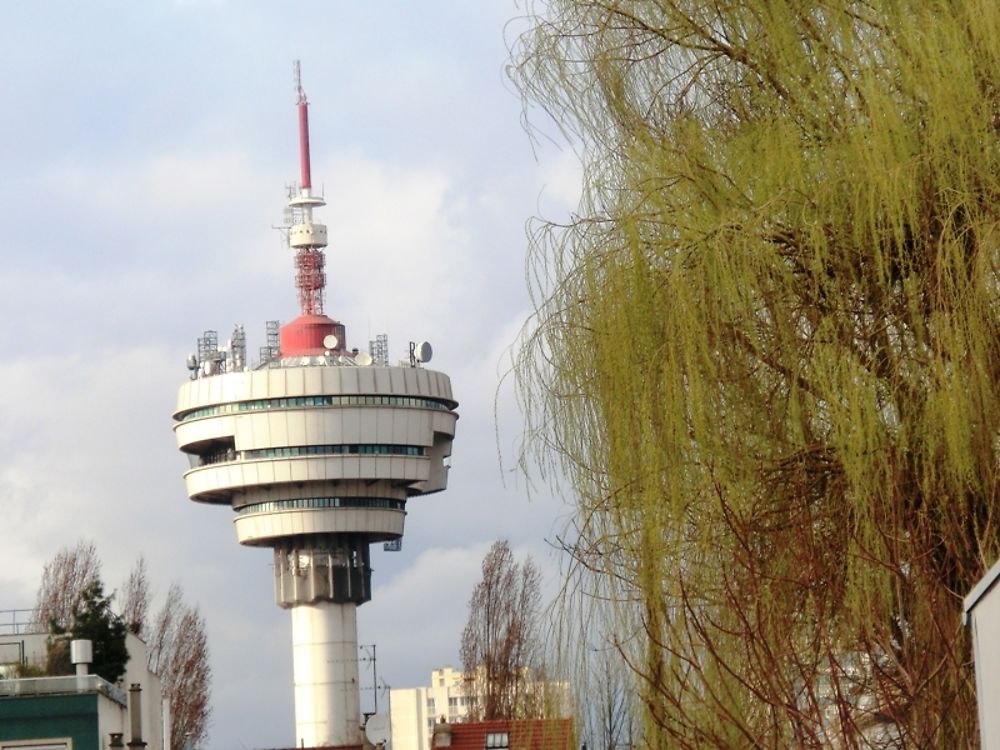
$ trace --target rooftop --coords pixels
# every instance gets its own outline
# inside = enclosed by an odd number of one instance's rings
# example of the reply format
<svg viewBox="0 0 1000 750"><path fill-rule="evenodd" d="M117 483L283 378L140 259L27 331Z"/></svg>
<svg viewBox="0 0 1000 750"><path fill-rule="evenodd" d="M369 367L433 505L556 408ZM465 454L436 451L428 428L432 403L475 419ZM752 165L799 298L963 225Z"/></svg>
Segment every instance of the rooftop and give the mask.
<svg viewBox="0 0 1000 750"><path fill-rule="evenodd" d="M127 697L123 691L94 673L83 676L53 676L33 678L24 678L0 680L0 698L69 694L94 693L102 694L123 706L127 706Z"/></svg>
<svg viewBox="0 0 1000 750"><path fill-rule="evenodd" d="M450 724L451 736L450 750L569 750L572 746L572 719L556 719L498 720ZM435 730L435 739L440 731L437 724ZM435 747L441 747L440 743L435 742Z"/></svg>

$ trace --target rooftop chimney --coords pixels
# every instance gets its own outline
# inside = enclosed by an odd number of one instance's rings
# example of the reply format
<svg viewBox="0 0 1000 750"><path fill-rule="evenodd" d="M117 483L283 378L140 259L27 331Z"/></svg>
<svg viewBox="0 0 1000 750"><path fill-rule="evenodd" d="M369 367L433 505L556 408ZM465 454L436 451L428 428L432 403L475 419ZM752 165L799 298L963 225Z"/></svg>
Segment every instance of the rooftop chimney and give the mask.
<svg viewBox="0 0 1000 750"><path fill-rule="evenodd" d="M129 690L129 711L130 717L131 739L128 744L128 748L144 748L147 743L143 741L142 736L141 697L142 687L137 683L131 683Z"/></svg>
<svg viewBox="0 0 1000 750"><path fill-rule="evenodd" d="M440 721L435 724L433 728L432 748L443 748L452 746L452 728L450 724L445 721L443 716Z"/></svg>
<svg viewBox="0 0 1000 750"><path fill-rule="evenodd" d="M93 645L91 640L83 639L71 640L70 647L70 651L71 663L75 665L76 671L76 675L79 677L88 675L89 670L89 666L93 661Z"/></svg>

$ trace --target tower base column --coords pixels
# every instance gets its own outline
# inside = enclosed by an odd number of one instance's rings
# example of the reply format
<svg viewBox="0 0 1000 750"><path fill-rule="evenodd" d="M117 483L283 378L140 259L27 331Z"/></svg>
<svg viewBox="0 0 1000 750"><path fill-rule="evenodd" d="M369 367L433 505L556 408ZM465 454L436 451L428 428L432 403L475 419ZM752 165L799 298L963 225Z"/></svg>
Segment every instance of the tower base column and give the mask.
<svg viewBox="0 0 1000 750"><path fill-rule="evenodd" d="M296 736L296 745L300 747L345 746L362 746L359 710L358 665L356 607L355 603L335 604L327 601L313 604L300 604L291 608L292 624Z"/></svg>

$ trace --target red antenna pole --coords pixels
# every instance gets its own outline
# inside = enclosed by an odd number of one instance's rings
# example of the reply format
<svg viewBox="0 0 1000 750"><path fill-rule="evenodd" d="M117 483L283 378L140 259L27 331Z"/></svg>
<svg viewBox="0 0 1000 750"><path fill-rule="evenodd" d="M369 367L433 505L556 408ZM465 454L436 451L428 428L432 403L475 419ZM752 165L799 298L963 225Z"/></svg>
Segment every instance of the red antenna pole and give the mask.
<svg viewBox="0 0 1000 750"><path fill-rule="evenodd" d="M301 187L307 190L311 188L311 172L308 117L308 100L301 83L300 63L297 59L294 63L299 125Z"/></svg>

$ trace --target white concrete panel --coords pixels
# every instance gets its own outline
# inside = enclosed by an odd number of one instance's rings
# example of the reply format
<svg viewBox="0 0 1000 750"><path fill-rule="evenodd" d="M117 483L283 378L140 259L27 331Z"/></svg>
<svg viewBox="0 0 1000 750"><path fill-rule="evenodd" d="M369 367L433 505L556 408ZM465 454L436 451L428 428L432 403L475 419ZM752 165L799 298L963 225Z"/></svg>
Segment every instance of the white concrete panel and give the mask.
<svg viewBox="0 0 1000 750"><path fill-rule="evenodd" d="M429 445L432 440L432 436L425 433L425 413L417 410L408 410L405 414L405 444L420 444Z"/></svg>
<svg viewBox="0 0 1000 750"><path fill-rule="evenodd" d="M325 462L306 459L300 462L300 466L303 468L305 476L301 479L296 481L306 481L315 482L325 480L327 477L325 470Z"/></svg>
<svg viewBox="0 0 1000 750"><path fill-rule="evenodd" d="M288 445L299 446L307 444L306 423L306 413L302 410L288 411L286 420L287 428Z"/></svg>
<svg viewBox="0 0 1000 750"><path fill-rule="evenodd" d="M280 462L272 460L260 461L254 462L257 467L258 481L262 484L269 484L277 481L275 474L275 465Z"/></svg>
<svg viewBox="0 0 1000 750"><path fill-rule="evenodd" d="M242 475L244 482L244 486L255 486L261 483L257 462L243 464L242 469Z"/></svg>
<svg viewBox="0 0 1000 750"><path fill-rule="evenodd" d="M305 394L305 379L304 372L312 368L283 368L286 378L286 394L291 397L296 396L301 396Z"/></svg>
<svg viewBox="0 0 1000 750"><path fill-rule="evenodd" d="M234 436L236 427L234 417L230 415L216 417L207 417L175 424L174 428L178 446L181 447L208 440Z"/></svg>
<svg viewBox="0 0 1000 750"><path fill-rule="evenodd" d="M356 368L355 371L357 375L358 389L358 393L368 394L372 394L376 392L375 377L375 371L371 368Z"/></svg>
<svg viewBox="0 0 1000 750"><path fill-rule="evenodd" d="M388 394L392 392L390 373L388 368L381 367L379 368L371 368L374 374L375 382L375 393Z"/></svg>
<svg viewBox="0 0 1000 750"><path fill-rule="evenodd" d="M398 419L397 415L403 410L398 409L380 408L375 411L373 420L369 420L373 427L373 433L371 442L375 442L385 444L405 444L404 436L398 433L395 428Z"/></svg>
<svg viewBox="0 0 1000 750"><path fill-rule="evenodd" d="M357 372L359 368L340 368L340 388L339 393L349 395L359 393Z"/></svg>
<svg viewBox="0 0 1000 750"><path fill-rule="evenodd" d="M304 384L304 394L309 395L315 395L323 392L323 380L322 373L324 368L311 367L307 368L303 368Z"/></svg>
<svg viewBox="0 0 1000 750"><path fill-rule="evenodd" d="M339 410L341 415L340 425L342 431L338 442L349 443L365 442L361 438L361 430L363 409L359 407L350 407Z"/></svg>
<svg viewBox="0 0 1000 750"><path fill-rule="evenodd" d="M369 407L366 411L367 413L359 421L358 443L375 443L380 442L378 438L377 421L376 415L378 410L374 407Z"/></svg>
<svg viewBox="0 0 1000 750"><path fill-rule="evenodd" d="M363 533L386 539L402 536L405 513L397 510L378 509L338 508L333 509L295 510L238 516L233 519L239 541L245 544L262 544L284 536L323 533Z"/></svg>
<svg viewBox="0 0 1000 750"><path fill-rule="evenodd" d="M293 481L292 468L293 460L273 460L269 462L273 469L273 481L280 482L288 482Z"/></svg>
<svg viewBox="0 0 1000 750"><path fill-rule="evenodd" d="M260 448L280 446L286 446L287 432L285 428L285 422L286 418L284 412L280 411L267 411L260 414L267 427L266 440L257 443L256 448Z"/></svg>
<svg viewBox="0 0 1000 750"><path fill-rule="evenodd" d="M406 383L402 368L398 368L387 368L390 378L390 391L393 393L405 393L406 389Z"/></svg>
<svg viewBox="0 0 1000 750"><path fill-rule="evenodd" d="M258 486L262 493L266 493L266 485L277 483L315 481L384 479L411 483L428 481L431 463L428 458L414 456L366 455L335 455L331 456L295 457L280 459L266 459L228 464L218 464L189 470L184 476L190 497L208 492L229 491ZM343 487L336 494L346 494Z"/></svg>
<svg viewBox="0 0 1000 750"><path fill-rule="evenodd" d="M314 407L312 408L307 408L298 413L297 417L301 427L301 432L293 431L293 434L300 438L296 444L305 445L314 445L323 444L324 441L319 437L322 435L322 413L319 408Z"/></svg>
<svg viewBox="0 0 1000 750"><path fill-rule="evenodd" d="M342 415L338 414L337 417L327 415L323 416L322 429L323 438L320 444L340 444L346 442L344 438L344 428Z"/></svg>
<svg viewBox="0 0 1000 750"><path fill-rule="evenodd" d="M430 379L428 371L422 368L414 368L416 376L419 392L423 394L431 394L432 392L430 385Z"/></svg>
<svg viewBox="0 0 1000 750"><path fill-rule="evenodd" d="M276 368L268 371L269 375L269 397L274 398L280 398L288 396L287 380L292 368Z"/></svg>
<svg viewBox="0 0 1000 750"><path fill-rule="evenodd" d="M325 394L338 394L342 392L341 376L345 368L322 368L322 383L321 392Z"/></svg>
<svg viewBox="0 0 1000 750"><path fill-rule="evenodd" d="M270 385L268 376L269 370L251 372L251 380L250 397L254 400L268 398Z"/></svg>
<svg viewBox="0 0 1000 750"><path fill-rule="evenodd" d="M309 463L308 459L298 459L287 462L290 469L290 481L297 482L306 482L309 478Z"/></svg>
<svg viewBox="0 0 1000 750"><path fill-rule="evenodd" d="M416 368L400 368L403 374L405 386L405 393L415 395L420 393L417 378Z"/></svg>

